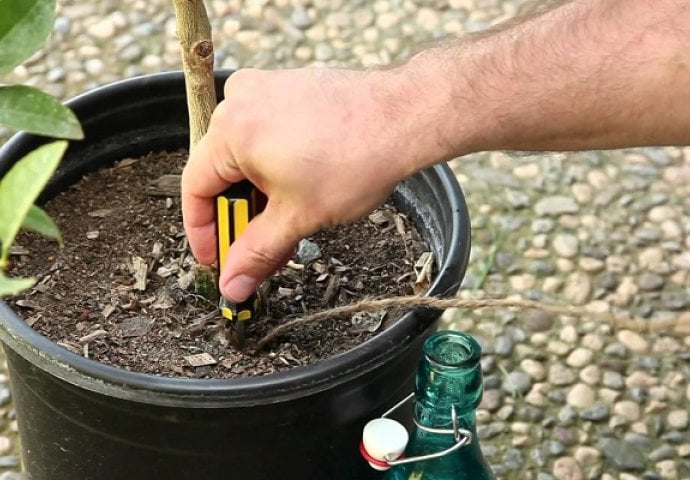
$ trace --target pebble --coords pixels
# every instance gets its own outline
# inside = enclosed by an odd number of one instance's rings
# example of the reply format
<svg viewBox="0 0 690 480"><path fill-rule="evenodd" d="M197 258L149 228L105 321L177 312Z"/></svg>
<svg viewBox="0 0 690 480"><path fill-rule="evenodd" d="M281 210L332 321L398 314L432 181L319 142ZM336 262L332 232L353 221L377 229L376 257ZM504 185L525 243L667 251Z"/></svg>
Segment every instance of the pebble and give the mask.
<svg viewBox="0 0 690 480"><path fill-rule="evenodd" d="M302 264L307 265L316 260L321 258L322 254L321 250L317 244L307 239L304 239L299 242L296 254L296 258L298 262Z"/></svg>
<svg viewBox="0 0 690 480"><path fill-rule="evenodd" d="M572 384L576 380L576 376L575 372L571 369L559 363L554 363L549 367L548 374L548 381L552 384L558 386L564 386Z"/></svg>
<svg viewBox="0 0 690 480"><path fill-rule="evenodd" d="M541 310L531 309L524 313L523 320L525 328L532 332L544 332L550 330L554 322L553 316Z"/></svg>
<svg viewBox="0 0 690 480"><path fill-rule="evenodd" d="M634 352L639 353L646 352L649 347L648 341L638 333L628 330L620 330L616 336L617 340L628 349Z"/></svg>
<svg viewBox="0 0 690 480"><path fill-rule="evenodd" d="M301 30L305 30L312 26L313 22L309 15L307 11L304 7L300 5L296 5L292 11L290 15L290 20L293 25L297 28Z"/></svg>
<svg viewBox="0 0 690 480"><path fill-rule="evenodd" d="M686 410L677 409L670 412L667 417L667 422L670 428L677 430L685 430L688 426L689 418L688 411Z"/></svg>
<svg viewBox="0 0 690 480"><path fill-rule="evenodd" d="M613 410L613 413L620 416L624 418L629 422L633 422L637 421L640 417L640 407L638 403L631 401L626 400L615 403Z"/></svg>
<svg viewBox="0 0 690 480"><path fill-rule="evenodd" d="M580 466L574 457L561 457L554 462L553 473L554 477L559 480L583 480L584 477Z"/></svg>
<svg viewBox="0 0 690 480"><path fill-rule="evenodd" d="M574 457L580 465L588 466L593 464L599 461L601 454L598 449L588 446L578 446L575 450Z"/></svg>
<svg viewBox="0 0 690 480"><path fill-rule="evenodd" d="M535 205L535 211L537 215L542 216L560 216L558 215L577 213L579 210L579 206L571 197L559 196L550 196L540 199Z"/></svg>
<svg viewBox="0 0 690 480"><path fill-rule="evenodd" d="M591 350L581 347L579 347L570 353L566 359L566 364L572 367L579 368L583 367L589 364L592 360L593 356L593 352Z"/></svg>
<svg viewBox="0 0 690 480"><path fill-rule="evenodd" d="M520 364L520 368L536 381L542 381L546 376L546 371L542 363L532 359L523 359Z"/></svg>
<svg viewBox="0 0 690 480"><path fill-rule="evenodd" d="M599 449L604 457L616 468L625 471L643 471L645 467L645 456L641 450L635 445L629 442L623 441L613 438L603 437L597 443Z"/></svg>
<svg viewBox="0 0 690 480"><path fill-rule="evenodd" d="M576 236L569 234L557 234L554 239L553 246L556 253L560 256L566 258L571 258L576 256L578 252L579 246L579 242Z"/></svg>
<svg viewBox="0 0 690 480"><path fill-rule="evenodd" d="M676 465L673 460L664 460L656 463L655 467L659 474L662 479L678 479L678 474Z"/></svg>
<svg viewBox="0 0 690 480"><path fill-rule="evenodd" d="M638 280L639 288L645 291L655 291L660 289L664 286L665 282L664 277L656 274L646 272L641 274Z"/></svg>
<svg viewBox="0 0 690 480"><path fill-rule="evenodd" d="M595 385L599 383L601 379L601 371L599 367L595 364L584 367L580 372L579 377L585 384L591 385Z"/></svg>
<svg viewBox="0 0 690 480"><path fill-rule="evenodd" d="M6 455L10 453L11 452L13 447L13 443L10 437L3 435L1 436L0 437L0 456Z"/></svg>
<svg viewBox="0 0 690 480"><path fill-rule="evenodd" d="M529 164L520 165L513 168L512 173L515 177L524 180L528 179L532 179L538 176L540 172L540 167L535 163L527 163Z"/></svg>
<svg viewBox="0 0 690 480"><path fill-rule="evenodd" d="M591 407L584 410L580 413L580 417L585 420L594 421L600 421L604 420L609 417L610 409L608 405L603 403L596 403Z"/></svg>
<svg viewBox="0 0 690 480"><path fill-rule="evenodd" d="M602 383L605 387L612 388L615 390L621 390L625 385L625 380L621 374L617 372L613 372L610 370L605 370L604 375L602 379Z"/></svg>
<svg viewBox="0 0 690 480"><path fill-rule="evenodd" d="M514 344L511 338L503 335L496 337L494 349L494 353L499 356L504 357L509 356L512 352Z"/></svg>
<svg viewBox="0 0 690 480"><path fill-rule="evenodd" d="M100 40L105 40L109 39L114 35L115 31L115 26L113 22L110 18L106 17L88 27L87 29L87 33L92 36Z"/></svg>
<svg viewBox="0 0 690 480"><path fill-rule="evenodd" d="M516 371L508 374L503 383L503 390L510 394L518 394L523 395L528 392L532 385L532 379L527 373Z"/></svg>
<svg viewBox="0 0 690 480"><path fill-rule="evenodd" d="M574 305L583 305L590 297L592 285L591 279L585 272L573 272L572 274L568 275L564 289L564 296L568 301Z"/></svg>
<svg viewBox="0 0 690 480"><path fill-rule="evenodd" d="M567 404L579 409L585 409L590 407L593 405L595 398L595 392L590 386L582 383L578 383L571 388L567 395Z"/></svg>
<svg viewBox="0 0 690 480"><path fill-rule="evenodd" d="M668 445L662 445L649 453L649 459L654 462L657 462L663 460L669 459L674 457L676 453L675 449Z"/></svg>

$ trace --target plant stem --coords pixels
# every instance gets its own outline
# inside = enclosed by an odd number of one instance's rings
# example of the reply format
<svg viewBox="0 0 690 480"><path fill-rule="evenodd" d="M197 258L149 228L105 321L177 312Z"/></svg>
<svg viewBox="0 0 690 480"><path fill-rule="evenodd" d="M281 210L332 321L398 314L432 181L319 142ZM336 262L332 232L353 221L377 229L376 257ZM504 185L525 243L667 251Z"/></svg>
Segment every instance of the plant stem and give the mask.
<svg viewBox="0 0 690 480"><path fill-rule="evenodd" d="M194 147L205 133L208 127L212 113L216 105L216 97L213 73L214 51L212 40L210 23L203 0L173 0L176 17L177 34L181 47L189 113L190 133L190 150Z"/></svg>

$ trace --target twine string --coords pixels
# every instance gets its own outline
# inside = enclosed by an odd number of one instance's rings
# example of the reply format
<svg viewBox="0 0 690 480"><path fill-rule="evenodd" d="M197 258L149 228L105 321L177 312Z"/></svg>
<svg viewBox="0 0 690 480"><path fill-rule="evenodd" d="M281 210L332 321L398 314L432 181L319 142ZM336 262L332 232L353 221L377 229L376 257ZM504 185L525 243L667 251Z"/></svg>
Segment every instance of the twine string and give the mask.
<svg viewBox="0 0 690 480"><path fill-rule="evenodd" d="M275 328L259 340L255 347L257 351L263 349L271 342L293 330L305 325L316 323L330 319L335 319L362 312L367 313L377 312L383 310L396 310L423 307L441 310L453 308L472 310L486 308L517 308L523 310L540 310L544 312L553 314L580 317L588 317L607 322L615 328L634 330L638 332L650 333L690 325L690 317L686 318L679 317L666 320L651 321L631 317L616 313L591 311L584 307L568 305L550 304L524 299L492 298L472 299L443 299L410 295L412 296L397 296L379 299L366 299L356 303L321 311L292 320Z"/></svg>

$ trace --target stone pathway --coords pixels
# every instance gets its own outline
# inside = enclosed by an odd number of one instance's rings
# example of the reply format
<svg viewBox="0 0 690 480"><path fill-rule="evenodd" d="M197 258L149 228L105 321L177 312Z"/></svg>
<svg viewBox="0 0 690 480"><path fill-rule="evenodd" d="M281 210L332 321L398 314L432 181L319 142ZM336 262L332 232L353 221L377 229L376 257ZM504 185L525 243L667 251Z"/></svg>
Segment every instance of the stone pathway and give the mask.
<svg viewBox="0 0 690 480"><path fill-rule="evenodd" d="M654 323L675 315L690 315L690 148L656 148L608 152L544 155L476 154L451 163L468 197L474 230L471 264L463 285L462 296L511 296L581 305L596 310L625 310ZM584 319L555 318L538 312L447 312L445 326L467 330L484 344L485 397L478 417L483 450L500 478L579 480L690 479L690 440L688 413L690 406L690 331L676 331L642 335ZM208 0L213 21L218 67L377 66L405 58L423 42L478 30L519 14L527 2L490 0ZM1 81L34 84L64 99L103 84L146 73L180 68L171 3L164 0L107 0L96 2L61 0L55 30L47 48ZM19 480L16 429L6 374L0 376L0 480ZM0 141L10 133L0 129Z"/></svg>

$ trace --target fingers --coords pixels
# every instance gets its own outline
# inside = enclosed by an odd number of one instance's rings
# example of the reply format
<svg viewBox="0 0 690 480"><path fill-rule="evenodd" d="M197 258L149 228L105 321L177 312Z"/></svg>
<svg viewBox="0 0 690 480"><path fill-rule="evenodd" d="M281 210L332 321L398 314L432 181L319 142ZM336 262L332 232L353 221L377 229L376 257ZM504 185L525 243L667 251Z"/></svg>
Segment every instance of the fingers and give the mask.
<svg viewBox="0 0 690 480"><path fill-rule="evenodd" d="M242 302L255 292L260 283L285 264L291 257L297 244L302 237L293 227L287 216L269 201L265 210L251 221L244 232L231 246L227 259L227 268L221 273L220 282L220 289L223 296L235 302Z"/></svg>
<svg viewBox="0 0 690 480"><path fill-rule="evenodd" d="M228 188L231 184L242 180L244 176L236 164L223 133L227 117L227 103L221 102L212 116L208 131L190 153L190 157L182 174L181 189L182 210L184 227L193 253L199 262L206 264L212 264L216 259L215 221L214 202L215 196Z"/></svg>

